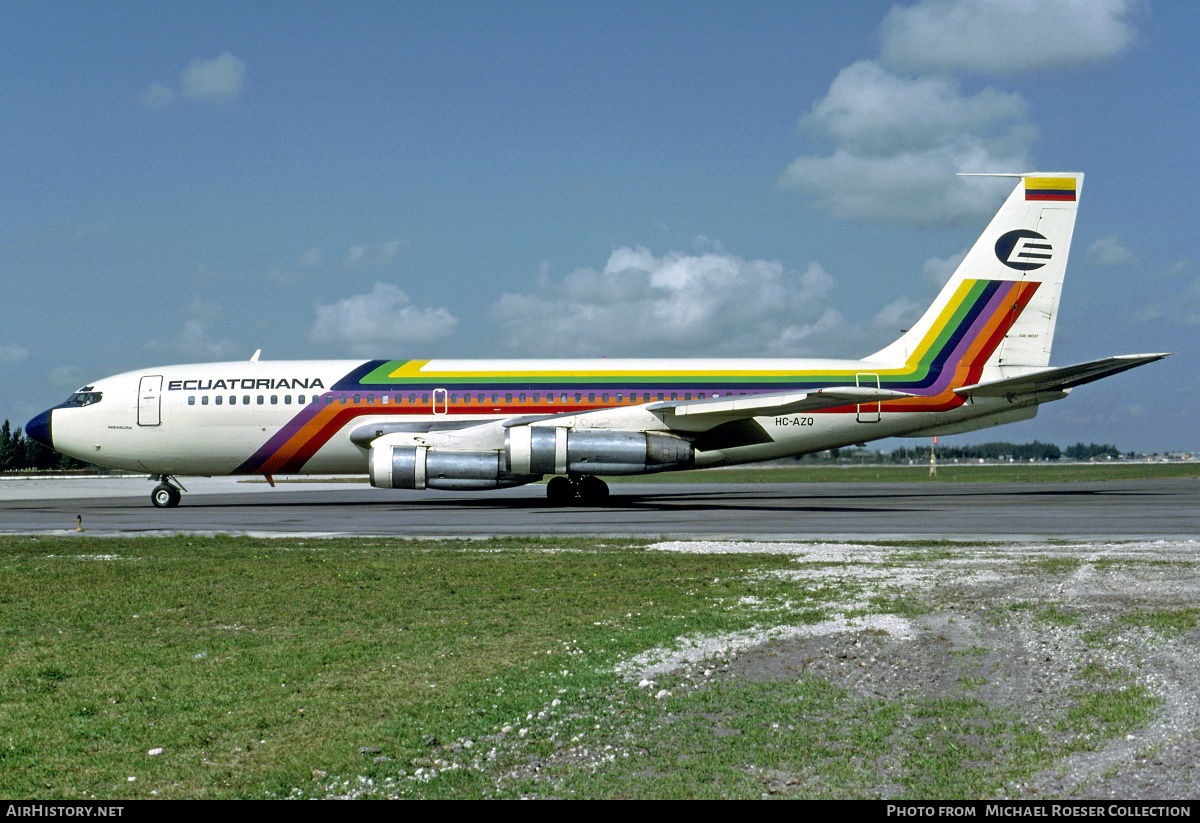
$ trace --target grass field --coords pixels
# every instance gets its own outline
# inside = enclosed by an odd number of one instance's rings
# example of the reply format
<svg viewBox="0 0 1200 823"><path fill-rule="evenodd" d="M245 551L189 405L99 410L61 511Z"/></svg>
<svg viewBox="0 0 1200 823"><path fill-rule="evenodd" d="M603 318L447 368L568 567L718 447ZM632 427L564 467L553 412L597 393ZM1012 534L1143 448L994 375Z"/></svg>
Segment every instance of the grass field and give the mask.
<svg viewBox="0 0 1200 823"><path fill-rule="evenodd" d="M517 797L522 796L639 797L880 796L927 797L984 797L1075 749L1126 733L1152 713L1157 698L1118 676L1081 690L1060 717L1031 720L973 697L987 672L967 668L956 697L852 698L845 685L809 674L771 682L664 674L651 684L629 679L630 662L651 650L687 647L679 638L761 632L766 627L802 627L844 615L850 602L857 617L912 618L936 607L901 585L880 583L832 565L781 555L663 553L635 541L497 539L484 541L329 540L225 538L83 538L0 537L0 654L0 796L15 798ZM955 547L905 543L883 564L898 574L955 555ZM802 565L821 582L797 584L794 574ZM1039 612L1013 610L1002 618L1041 619ZM1041 574L1071 573L1072 568L1033 568Z"/></svg>

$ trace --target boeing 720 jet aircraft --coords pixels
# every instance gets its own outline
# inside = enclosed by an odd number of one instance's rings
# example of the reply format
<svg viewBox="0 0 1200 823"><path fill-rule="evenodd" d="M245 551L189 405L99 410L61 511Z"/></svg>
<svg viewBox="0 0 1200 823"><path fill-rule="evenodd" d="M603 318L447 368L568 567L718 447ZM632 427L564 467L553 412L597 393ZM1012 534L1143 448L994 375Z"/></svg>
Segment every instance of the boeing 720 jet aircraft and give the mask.
<svg viewBox="0 0 1200 823"><path fill-rule="evenodd" d="M27 435L65 454L104 466L150 473L161 480L150 496L157 507L177 506L181 498L178 476L324 474L365 474L379 488L481 490L529 484L551 474L546 496L553 502L599 502L608 492L601 475L626 475L746 463L808 453L888 437L960 433L1035 417L1039 404L1066 397L1073 387L1163 358L1163 353L1117 356L1055 369L1048 362L1083 174L1015 174L1018 184L926 313L893 344L861 360L762 359L726 360L464 360L258 361L169 366L125 373L91 383L27 424Z"/></svg>

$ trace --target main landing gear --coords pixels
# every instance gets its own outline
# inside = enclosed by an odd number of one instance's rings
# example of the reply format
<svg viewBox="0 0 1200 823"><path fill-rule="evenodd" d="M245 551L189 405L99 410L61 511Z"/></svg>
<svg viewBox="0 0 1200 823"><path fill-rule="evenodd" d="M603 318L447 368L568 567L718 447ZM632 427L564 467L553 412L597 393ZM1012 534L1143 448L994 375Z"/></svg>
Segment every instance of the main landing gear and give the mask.
<svg viewBox="0 0 1200 823"><path fill-rule="evenodd" d="M164 474L159 476L159 483L150 494L153 505L159 508L168 508L175 507L180 503L183 489L179 482Z"/></svg>
<svg viewBox="0 0 1200 823"><path fill-rule="evenodd" d="M610 493L607 484L595 476L584 475L566 477L560 476L553 477L547 484L547 500L554 504L565 505L576 503L583 505L602 505L607 499Z"/></svg>

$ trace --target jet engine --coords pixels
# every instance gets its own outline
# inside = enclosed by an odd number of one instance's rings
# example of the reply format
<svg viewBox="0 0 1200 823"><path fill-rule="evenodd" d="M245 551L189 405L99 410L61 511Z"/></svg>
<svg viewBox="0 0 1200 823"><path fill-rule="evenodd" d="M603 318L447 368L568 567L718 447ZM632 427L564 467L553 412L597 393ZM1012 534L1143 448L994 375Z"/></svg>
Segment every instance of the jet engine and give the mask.
<svg viewBox="0 0 1200 823"><path fill-rule="evenodd" d="M440 449L431 449L425 446L405 446L384 445L371 448L369 454L369 476L371 485L383 488L466 490L483 490L521 485L539 480L541 475L529 473L515 475L505 470L502 452L497 451L474 452Z"/></svg>
<svg viewBox="0 0 1200 823"><path fill-rule="evenodd" d="M563 427L542 427L520 426L507 429L504 453L508 470L513 473L611 475L639 474L688 467L694 462L694 449L688 441L670 434L630 431L571 430Z"/></svg>
<svg viewBox="0 0 1200 823"><path fill-rule="evenodd" d="M506 430L504 449L475 451L380 443L369 448L369 474L371 485L382 488L468 490L482 490L516 486L536 481L546 474L567 475L631 475L689 467L694 461L694 449L688 441L670 434L627 431L581 431L558 427L515 426Z"/></svg>

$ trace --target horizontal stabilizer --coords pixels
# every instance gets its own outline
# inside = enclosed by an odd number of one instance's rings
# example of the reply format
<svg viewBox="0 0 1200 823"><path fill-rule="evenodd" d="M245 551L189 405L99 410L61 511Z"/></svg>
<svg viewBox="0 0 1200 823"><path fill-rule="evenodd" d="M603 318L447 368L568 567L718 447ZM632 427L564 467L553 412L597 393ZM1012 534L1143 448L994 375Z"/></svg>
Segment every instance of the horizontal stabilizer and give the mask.
<svg viewBox="0 0 1200 823"><path fill-rule="evenodd" d="M1019 376L957 388L953 391L962 396L1005 397L1051 391L1060 391L1091 382L1164 358L1171 353L1143 354L1116 356L1060 368L1046 368Z"/></svg>
<svg viewBox="0 0 1200 823"><path fill-rule="evenodd" d="M776 392L726 399L719 398L691 401L662 401L648 404L646 408L651 411L672 413L677 416L690 415L757 416L790 414L864 403L872 403L912 397L911 393L870 387L831 387L808 392Z"/></svg>

